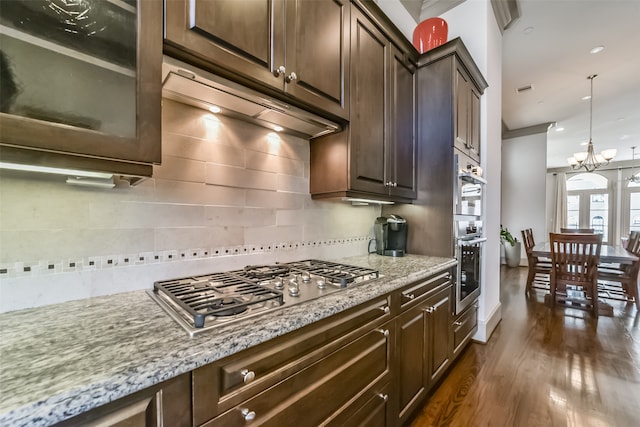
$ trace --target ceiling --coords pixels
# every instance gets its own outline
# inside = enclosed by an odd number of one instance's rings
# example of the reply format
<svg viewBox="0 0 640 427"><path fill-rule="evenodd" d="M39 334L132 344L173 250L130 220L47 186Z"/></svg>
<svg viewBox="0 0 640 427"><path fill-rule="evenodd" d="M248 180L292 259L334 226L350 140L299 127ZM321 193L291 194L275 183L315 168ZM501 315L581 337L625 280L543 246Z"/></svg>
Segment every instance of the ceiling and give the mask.
<svg viewBox="0 0 640 427"><path fill-rule="evenodd" d="M636 157L640 157L640 0L518 0L520 15L503 31L502 120L507 129L514 130L549 123L558 123L547 135L547 168L567 167L567 158L579 151L585 151L584 143L589 139L589 101L580 99L590 94L590 83L586 76L597 74L593 82L593 123L592 138L596 152L615 147L619 151L614 161L630 160L632 156L631 146L637 146ZM460 0L400 0L411 15L420 19L441 14ZM597 46L604 46L604 51L591 55L590 50ZM518 93L515 89L530 85L534 89Z"/></svg>

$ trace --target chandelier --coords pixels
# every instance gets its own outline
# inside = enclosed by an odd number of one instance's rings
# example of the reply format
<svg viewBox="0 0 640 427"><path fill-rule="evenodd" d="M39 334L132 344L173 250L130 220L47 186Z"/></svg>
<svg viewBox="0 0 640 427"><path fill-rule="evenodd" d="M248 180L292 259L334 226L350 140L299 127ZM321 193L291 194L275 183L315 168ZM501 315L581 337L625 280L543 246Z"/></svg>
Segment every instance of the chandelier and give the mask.
<svg viewBox="0 0 640 427"><path fill-rule="evenodd" d="M631 182L636 183L640 183L640 173L636 172L635 163L635 146L632 147L632 173L630 177L627 179Z"/></svg>
<svg viewBox="0 0 640 427"><path fill-rule="evenodd" d="M576 153L571 157L567 159L572 169L577 170L583 168L588 172L592 172L599 167L608 164L616 155L616 149L610 149L604 150L599 154L595 154L592 141L593 91L593 80L598 76L595 74L587 77L591 82L590 105L589 141L586 152L580 152Z"/></svg>

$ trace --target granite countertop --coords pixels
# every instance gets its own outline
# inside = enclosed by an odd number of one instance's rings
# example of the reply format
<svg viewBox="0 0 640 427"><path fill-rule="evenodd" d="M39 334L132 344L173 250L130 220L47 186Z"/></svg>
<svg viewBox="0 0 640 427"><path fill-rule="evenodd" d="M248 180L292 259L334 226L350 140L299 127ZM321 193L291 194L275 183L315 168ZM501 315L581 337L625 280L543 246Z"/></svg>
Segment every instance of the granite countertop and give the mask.
<svg viewBox="0 0 640 427"><path fill-rule="evenodd" d="M384 257L373 254L343 259L339 262L377 269L384 277L327 296L227 325L192 338L153 301L145 291L129 292L8 313L0 315L0 426L47 426L148 387L337 313L455 265L455 259L408 255L401 258Z"/></svg>

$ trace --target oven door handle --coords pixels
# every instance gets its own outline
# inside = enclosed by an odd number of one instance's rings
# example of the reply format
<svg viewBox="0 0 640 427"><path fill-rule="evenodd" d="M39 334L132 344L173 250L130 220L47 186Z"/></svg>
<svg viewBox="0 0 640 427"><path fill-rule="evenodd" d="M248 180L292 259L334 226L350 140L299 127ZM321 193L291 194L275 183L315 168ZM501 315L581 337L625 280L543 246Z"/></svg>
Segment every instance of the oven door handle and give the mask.
<svg viewBox="0 0 640 427"><path fill-rule="evenodd" d="M470 240L459 240L458 242L459 246L463 246L474 245L480 243L486 242L487 238L485 237L481 237L483 238L479 238Z"/></svg>

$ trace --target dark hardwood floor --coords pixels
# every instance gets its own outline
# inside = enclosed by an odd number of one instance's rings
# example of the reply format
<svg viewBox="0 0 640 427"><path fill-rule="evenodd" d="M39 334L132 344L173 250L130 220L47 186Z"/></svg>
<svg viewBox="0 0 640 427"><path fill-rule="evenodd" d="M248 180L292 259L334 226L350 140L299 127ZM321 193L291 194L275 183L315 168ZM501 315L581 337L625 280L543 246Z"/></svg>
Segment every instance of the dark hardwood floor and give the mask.
<svg viewBox="0 0 640 427"><path fill-rule="evenodd" d="M524 289L527 267L513 268L501 267L501 284L502 320L486 345L473 343L464 352L414 420L410 427L437 426L567 426L592 427L618 426L623 427L640 426L640 316L634 304L615 301L611 303L614 309L613 317L600 316L597 321L587 312L558 307L553 310L543 304L543 296L539 294L529 298L525 297Z"/></svg>

